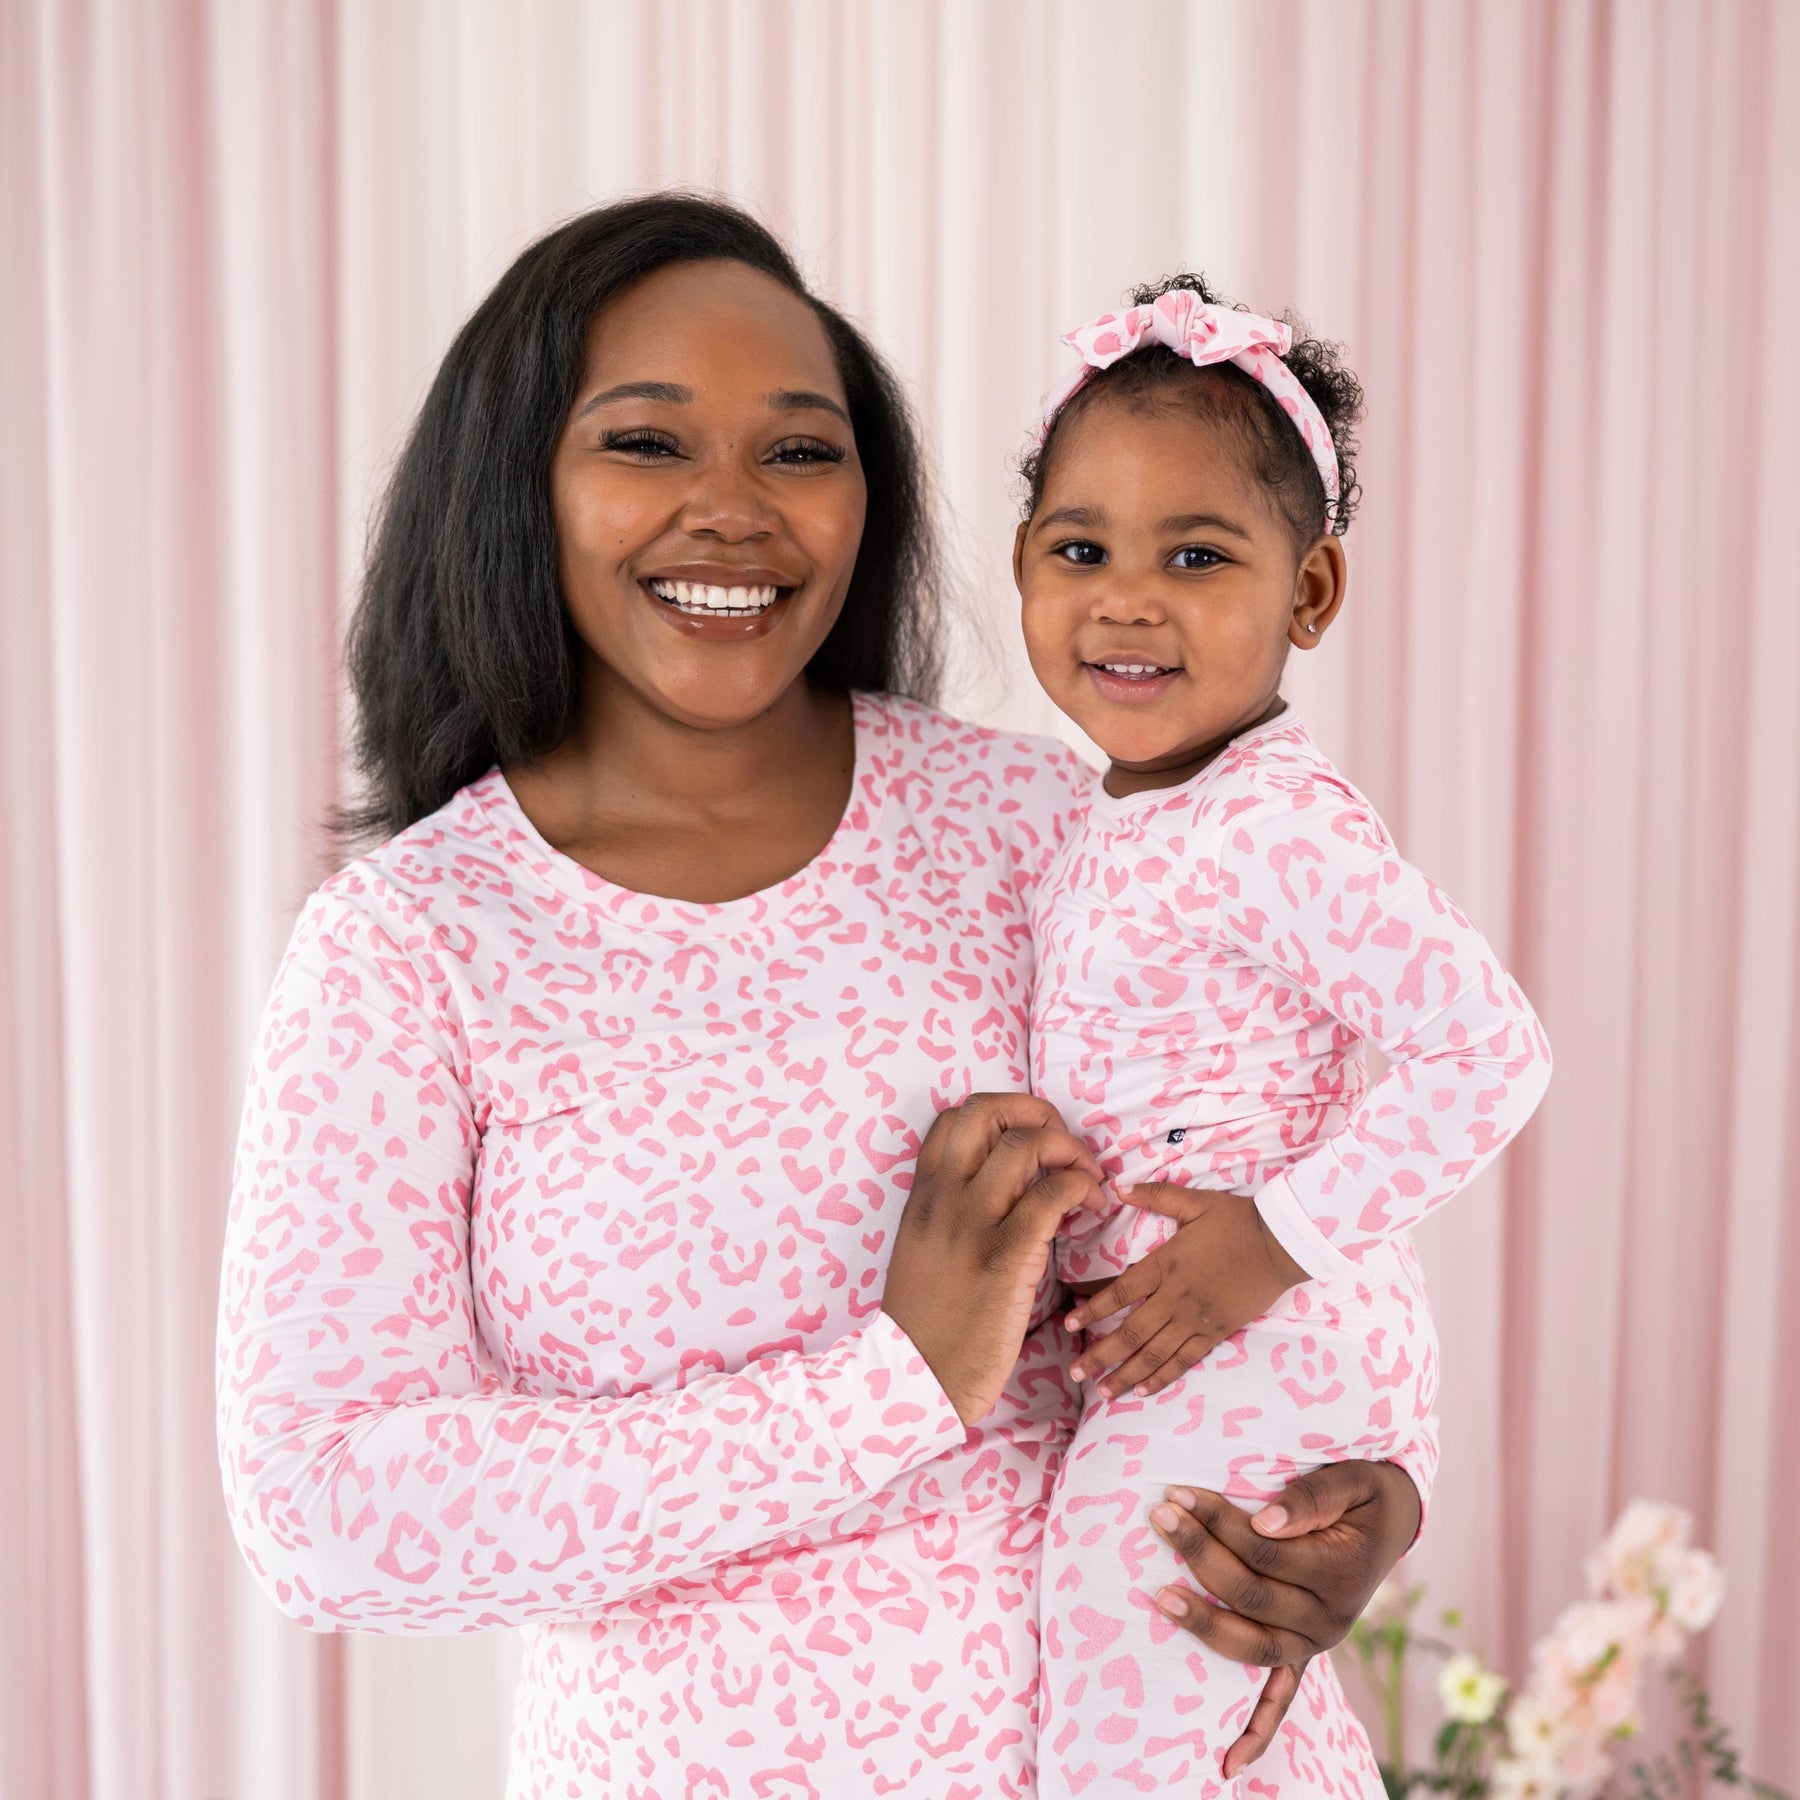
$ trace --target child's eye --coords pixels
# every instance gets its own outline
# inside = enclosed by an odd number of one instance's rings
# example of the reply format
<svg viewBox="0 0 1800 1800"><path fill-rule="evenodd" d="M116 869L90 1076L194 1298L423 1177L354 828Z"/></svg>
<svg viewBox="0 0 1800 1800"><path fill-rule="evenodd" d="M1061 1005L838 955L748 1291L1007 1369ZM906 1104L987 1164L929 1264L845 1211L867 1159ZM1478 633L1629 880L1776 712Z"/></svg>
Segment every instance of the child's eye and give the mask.
<svg viewBox="0 0 1800 1800"><path fill-rule="evenodd" d="M679 442L666 433L645 428L632 428L624 430L603 433L600 442L601 449L657 459L681 455Z"/></svg>
<svg viewBox="0 0 1800 1800"><path fill-rule="evenodd" d="M1054 546L1052 555L1080 566L1095 566L1105 562L1106 554L1103 547L1091 541L1083 540L1070 540Z"/></svg>
<svg viewBox="0 0 1800 1800"><path fill-rule="evenodd" d="M1171 559L1172 566L1186 570L1202 570L1222 563L1226 560L1216 551L1204 546L1184 546L1175 552Z"/></svg>
<svg viewBox="0 0 1800 1800"><path fill-rule="evenodd" d="M781 442L771 453L771 460L778 463L793 464L837 464L846 461L847 449L816 438L794 438Z"/></svg>

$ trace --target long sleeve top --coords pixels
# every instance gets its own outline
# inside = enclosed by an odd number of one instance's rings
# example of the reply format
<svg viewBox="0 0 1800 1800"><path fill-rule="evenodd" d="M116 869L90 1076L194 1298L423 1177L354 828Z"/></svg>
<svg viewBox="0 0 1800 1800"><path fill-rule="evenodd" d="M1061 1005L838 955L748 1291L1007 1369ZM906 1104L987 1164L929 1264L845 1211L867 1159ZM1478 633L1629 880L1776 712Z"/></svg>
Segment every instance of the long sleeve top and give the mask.
<svg viewBox="0 0 1800 1800"><path fill-rule="evenodd" d="M1189 782L1115 799L1093 782L1084 814L1040 893L1033 920L1040 946L1033 1017L1035 1087L1089 1137L1112 1175L1129 1184L1161 1179L1252 1195L1272 1233L1311 1276L1350 1272L1372 1247L1420 1222L1492 1160L1533 1112L1551 1073L1550 1047L1534 1011L1485 938L1432 881L1402 858L1370 803L1329 763L1291 710L1241 735ZM1128 1207L1067 1234L1058 1259L1069 1279L1113 1274L1168 1235L1168 1222ZM1363 1051L1372 1042L1390 1061L1380 1081L1367 1085Z"/></svg>
<svg viewBox="0 0 1800 1800"><path fill-rule="evenodd" d="M719 906L661 900L610 885L542 840L497 769L323 885L301 916L270 996L248 1083L221 1281L217 1374L220 1463L234 1531L260 1584L288 1614L315 1629L435 1633L526 1626L508 1796L923 1791L978 1800L1030 1791L1037 1580L1044 1509L1077 1412L1050 1284L999 1407L968 1431L905 1335L879 1310L888 1254L921 1136L938 1111L973 1092L1026 1086L1031 901L1076 806L1080 767L1056 746L969 727L906 700L856 695L853 798L826 849L787 883ZM1435 1446L1423 1442L1408 1465L1425 1488Z"/></svg>

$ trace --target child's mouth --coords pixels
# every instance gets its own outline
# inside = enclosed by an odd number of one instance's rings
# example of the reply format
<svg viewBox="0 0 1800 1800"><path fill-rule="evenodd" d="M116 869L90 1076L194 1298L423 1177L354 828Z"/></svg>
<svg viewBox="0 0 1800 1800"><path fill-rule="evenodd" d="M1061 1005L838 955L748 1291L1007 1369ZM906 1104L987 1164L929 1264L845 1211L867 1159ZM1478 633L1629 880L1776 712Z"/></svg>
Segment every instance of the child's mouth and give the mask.
<svg viewBox="0 0 1800 1800"><path fill-rule="evenodd" d="M1084 663L1096 690L1103 699L1132 703L1144 703L1159 697L1181 672L1180 668L1137 661L1118 661Z"/></svg>

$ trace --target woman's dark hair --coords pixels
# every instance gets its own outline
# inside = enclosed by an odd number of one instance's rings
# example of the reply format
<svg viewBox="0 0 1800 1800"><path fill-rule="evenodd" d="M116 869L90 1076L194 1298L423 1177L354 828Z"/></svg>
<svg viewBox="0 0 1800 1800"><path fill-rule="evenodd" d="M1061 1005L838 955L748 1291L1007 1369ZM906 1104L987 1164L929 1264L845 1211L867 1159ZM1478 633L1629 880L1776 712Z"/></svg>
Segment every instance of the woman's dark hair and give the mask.
<svg viewBox="0 0 1800 1800"><path fill-rule="evenodd" d="M517 258L458 333L439 368L376 515L358 606L348 632L345 661L358 712L353 752L366 786L362 804L340 810L335 823L346 841L392 833L433 811L493 764L529 760L556 745L575 724L580 700L578 642L561 594L549 483L551 460L581 379L588 324L615 295L668 264L732 260L766 273L809 304L821 321L837 361L868 492L865 526L843 610L806 671L819 684L933 697L938 673L937 553L923 460L908 406L892 374L856 327L813 294L778 239L743 211L700 195L666 191L585 212L544 236Z"/></svg>
<svg viewBox="0 0 1800 1800"><path fill-rule="evenodd" d="M1066 423L1108 394L1149 410L1191 408L1239 432L1258 481L1270 488L1300 550L1328 529L1339 536L1347 529L1361 495L1354 464L1364 392L1342 358L1341 346L1309 337L1305 325L1290 314L1279 315L1295 335L1283 361L1317 405L1332 435L1339 471L1339 499L1329 515L1324 484L1303 439L1267 388L1230 362L1200 367L1160 345L1139 350L1091 376L1054 420L1043 444L1023 459L1019 467L1025 488L1024 515L1029 520L1041 502L1049 461ZM1192 291L1205 303L1247 309L1212 292L1201 274L1182 272L1161 282L1133 289L1130 304L1143 306L1174 290Z"/></svg>

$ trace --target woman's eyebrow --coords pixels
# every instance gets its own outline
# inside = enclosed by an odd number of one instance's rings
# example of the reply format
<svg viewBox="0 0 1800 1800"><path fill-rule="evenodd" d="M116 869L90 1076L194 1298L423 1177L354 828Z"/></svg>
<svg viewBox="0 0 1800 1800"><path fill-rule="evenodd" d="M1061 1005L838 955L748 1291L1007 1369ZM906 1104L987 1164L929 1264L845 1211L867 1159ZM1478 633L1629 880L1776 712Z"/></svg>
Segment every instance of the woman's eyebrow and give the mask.
<svg viewBox="0 0 1800 1800"><path fill-rule="evenodd" d="M848 425L852 423L844 407L824 394L808 390L795 390L783 389L770 394L766 400L773 409L782 411L823 410L831 413Z"/></svg>
<svg viewBox="0 0 1800 1800"><path fill-rule="evenodd" d="M599 406L622 399L633 398L654 400L672 404L690 404L694 398L693 390L683 385L656 381L637 381L618 384L591 397L582 405L576 417L584 417Z"/></svg>

